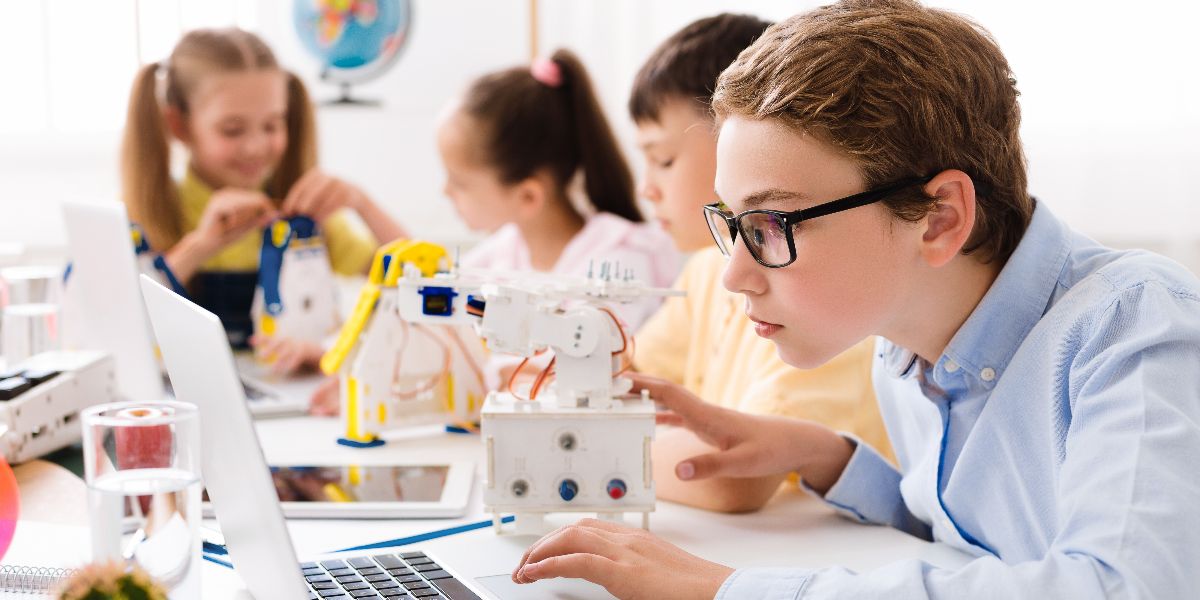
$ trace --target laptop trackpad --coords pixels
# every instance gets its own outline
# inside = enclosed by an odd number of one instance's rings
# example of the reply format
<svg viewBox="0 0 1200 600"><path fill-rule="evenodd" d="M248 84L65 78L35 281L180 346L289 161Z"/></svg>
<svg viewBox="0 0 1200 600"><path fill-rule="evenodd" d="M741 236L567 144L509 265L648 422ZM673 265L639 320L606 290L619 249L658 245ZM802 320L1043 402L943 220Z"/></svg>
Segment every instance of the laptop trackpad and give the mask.
<svg viewBox="0 0 1200 600"><path fill-rule="evenodd" d="M610 600L615 598L600 586L583 580L558 578L543 580L530 584L517 584L512 582L510 574L476 577L476 582L500 599L505 600Z"/></svg>

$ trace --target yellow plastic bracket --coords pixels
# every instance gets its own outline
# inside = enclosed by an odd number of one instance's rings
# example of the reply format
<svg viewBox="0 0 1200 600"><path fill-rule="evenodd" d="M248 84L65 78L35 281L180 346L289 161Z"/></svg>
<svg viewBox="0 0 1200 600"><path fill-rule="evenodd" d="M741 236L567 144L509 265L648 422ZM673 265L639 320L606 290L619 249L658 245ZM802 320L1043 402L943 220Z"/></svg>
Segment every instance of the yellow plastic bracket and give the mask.
<svg viewBox="0 0 1200 600"><path fill-rule="evenodd" d="M264 312L261 316L258 330L264 335L268 337L274 336L276 331L276 322L274 317Z"/></svg>
<svg viewBox="0 0 1200 600"><path fill-rule="evenodd" d="M272 223L271 234L271 238L272 244L276 247L282 247L287 239L290 232L290 226L288 222L283 220L279 220Z"/></svg>
<svg viewBox="0 0 1200 600"><path fill-rule="evenodd" d="M455 409L455 383L453 374L447 373L445 379L445 399L446 397L445 408L447 413L453 413Z"/></svg>
<svg viewBox="0 0 1200 600"><path fill-rule="evenodd" d="M334 345L324 354L320 362L321 371L330 376L338 371L356 343L372 314L381 292L381 287L394 287L403 271L403 263L412 263L427 277L436 273L443 258L447 256L445 249L433 243L411 240L397 240L384 245L377 251L367 278L353 311L343 326ZM385 261L389 265L385 273Z"/></svg>
<svg viewBox="0 0 1200 600"><path fill-rule="evenodd" d="M392 256L391 266L388 271L383 282L384 287L394 287L403 273L403 264L407 263L416 266L424 277L430 277L437 272L443 258L447 257L447 252L443 247L429 242L409 240L406 243L396 248Z"/></svg>
<svg viewBox="0 0 1200 600"><path fill-rule="evenodd" d="M371 441L362 432L360 424L362 416L358 404L358 387L356 379L348 376L344 382L344 392L346 395L346 404L344 418L346 426L346 438L355 441Z"/></svg>

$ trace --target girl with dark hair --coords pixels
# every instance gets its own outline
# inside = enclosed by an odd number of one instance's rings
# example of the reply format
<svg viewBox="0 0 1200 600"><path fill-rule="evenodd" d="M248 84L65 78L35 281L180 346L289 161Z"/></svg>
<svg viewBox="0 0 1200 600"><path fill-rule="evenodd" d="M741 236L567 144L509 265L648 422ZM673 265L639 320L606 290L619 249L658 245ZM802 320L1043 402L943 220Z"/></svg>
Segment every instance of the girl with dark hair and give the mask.
<svg viewBox="0 0 1200 600"><path fill-rule="evenodd" d="M558 50L550 58L537 61L530 67L512 68L478 78L442 120L438 132L438 148L447 172L446 193L470 228L493 233L463 259L463 266L521 271L528 270L568 275L586 275L590 266L605 260L620 264L622 278L626 271L653 286L670 286L680 263L670 239L658 227L645 223L636 201L633 178L597 100L589 78L580 60L568 50ZM630 328L636 328L658 306L658 299L617 307ZM581 173L584 202L572 202L572 182Z"/></svg>

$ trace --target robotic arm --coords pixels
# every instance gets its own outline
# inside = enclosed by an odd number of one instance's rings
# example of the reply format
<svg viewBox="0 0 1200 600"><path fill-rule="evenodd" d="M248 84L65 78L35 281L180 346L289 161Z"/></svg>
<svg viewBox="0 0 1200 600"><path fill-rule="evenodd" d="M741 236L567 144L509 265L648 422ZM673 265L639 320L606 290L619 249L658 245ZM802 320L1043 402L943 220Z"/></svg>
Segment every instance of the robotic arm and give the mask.
<svg viewBox="0 0 1200 600"><path fill-rule="evenodd" d="M628 340L616 316L608 309L596 303L604 301L629 301L648 295L674 295L678 292L647 287L629 277L620 280L591 277L581 280L539 280L535 275L523 281L500 283L481 283L487 274L482 277L453 273L424 278L417 271L409 271L396 285L402 291L397 307L402 319L412 322L436 323L477 321L478 332L492 351L529 358L547 349L553 350L557 379L555 395L558 406L603 409L610 406L614 397L628 392L631 382L620 377L620 354L627 348ZM601 274L612 270L602 266Z"/></svg>

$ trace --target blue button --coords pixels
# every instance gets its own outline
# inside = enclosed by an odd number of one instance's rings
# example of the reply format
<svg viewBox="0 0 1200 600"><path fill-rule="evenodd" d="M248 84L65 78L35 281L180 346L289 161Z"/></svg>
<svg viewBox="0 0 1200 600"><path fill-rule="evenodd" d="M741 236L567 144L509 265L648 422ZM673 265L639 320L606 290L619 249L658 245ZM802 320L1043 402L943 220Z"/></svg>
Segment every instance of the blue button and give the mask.
<svg viewBox="0 0 1200 600"><path fill-rule="evenodd" d="M565 501L571 501L578 494L578 486L576 482L570 479L565 479L560 483L559 492L560 497Z"/></svg>

